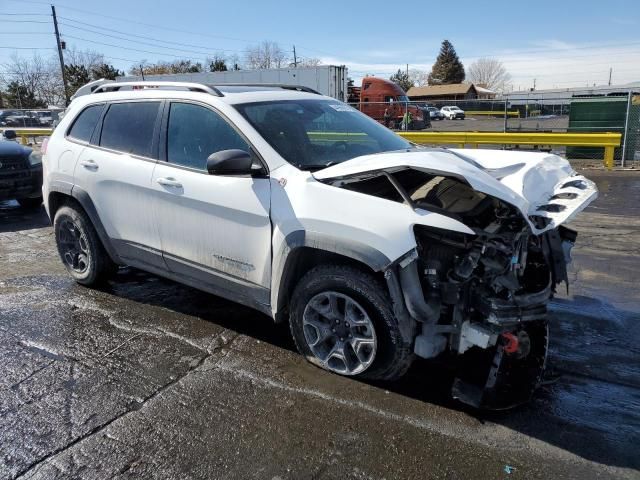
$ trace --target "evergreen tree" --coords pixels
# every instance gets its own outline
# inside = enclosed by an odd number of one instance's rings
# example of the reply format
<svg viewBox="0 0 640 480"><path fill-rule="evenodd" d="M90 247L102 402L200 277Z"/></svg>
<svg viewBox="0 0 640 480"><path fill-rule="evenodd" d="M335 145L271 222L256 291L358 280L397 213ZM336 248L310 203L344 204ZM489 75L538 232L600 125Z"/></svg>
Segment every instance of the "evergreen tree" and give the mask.
<svg viewBox="0 0 640 480"><path fill-rule="evenodd" d="M88 69L83 65L69 64L71 65L65 65L64 69L64 73L67 86L67 92L69 97L75 94L77 90L86 84L91 80Z"/></svg>
<svg viewBox="0 0 640 480"><path fill-rule="evenodd" d="M91 76L93 80L105 79L110 80L115 80L116 77L124 75L124 73L115 68L111 65L104 63L91 69Z"/></svg>
<svg viewBox="0 0 640 480"><path fill-rule="evenodd" d="M398 85L406 92L412 87L414 86L412 81L409 79L409 75L404 71L400 69L398 69L397 73L393 74L390 78L390 80Z"/></svg>
<svg viewBox="0 0 640 480"><path fill-rule="evenodd" d="M228 68L224 59L220 58L216 58L210 62L209 68L210 72L223 72L228 70Z"/></svg>
<svg viewBox="0 0 640 480"><path fill-rule="evenodd" d="M46 108L46 103L36 97L33 91L15 81L8 83L6 93L3 94L3 103L6 107L21 109Z"/></svg>
<svg viewBox="0 0 640 480"><path fill-rule="evenodd" d="M428 78L428 85L438 85L462 83L465 79L465 73L463 64L461 63L453 46L448 40L443 40L441 47L440 52L433 66Z"/></svg>

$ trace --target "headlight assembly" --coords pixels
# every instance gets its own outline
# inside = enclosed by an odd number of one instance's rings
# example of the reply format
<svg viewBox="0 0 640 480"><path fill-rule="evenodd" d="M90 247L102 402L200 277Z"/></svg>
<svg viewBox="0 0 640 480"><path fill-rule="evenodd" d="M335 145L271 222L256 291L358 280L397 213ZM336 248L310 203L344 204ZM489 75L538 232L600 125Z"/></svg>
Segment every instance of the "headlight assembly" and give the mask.
<svg viewBox="0 0 640 480"><path fill-rule="evenodd" d="M42 164L42 156L40 153L32 152L29 156L28 158L31 166L37 166Z"/></svg>

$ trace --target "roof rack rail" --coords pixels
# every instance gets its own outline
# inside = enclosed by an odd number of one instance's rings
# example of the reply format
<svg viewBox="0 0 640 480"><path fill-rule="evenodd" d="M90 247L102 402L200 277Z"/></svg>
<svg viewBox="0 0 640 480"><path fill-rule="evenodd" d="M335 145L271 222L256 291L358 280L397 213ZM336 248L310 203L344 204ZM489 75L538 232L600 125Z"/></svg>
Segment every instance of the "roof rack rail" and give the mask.
<svg viewBox="0 0 640 480"><path fill-rule="evenodd" d="M155 88L162 89L184 89L189 91L205 93L217 96L223 96L222 92L213 86L198 83L186 82L152 81L138 81L136 82L115 82L103 84L97 87L92 93L99 93L119 91L124 88L133 90L138 89L151 89Z"/></svg>
<svg viewBox="0 0 640 480"><path fill-rule="evenodd" d="M305 86L299 85L284 84L270 83L218 83L214 84L209 84L212 88L221 87L263 87L280 88L289 90L293 90L315 94L322 95L321 93L315 90Z"/></svg>

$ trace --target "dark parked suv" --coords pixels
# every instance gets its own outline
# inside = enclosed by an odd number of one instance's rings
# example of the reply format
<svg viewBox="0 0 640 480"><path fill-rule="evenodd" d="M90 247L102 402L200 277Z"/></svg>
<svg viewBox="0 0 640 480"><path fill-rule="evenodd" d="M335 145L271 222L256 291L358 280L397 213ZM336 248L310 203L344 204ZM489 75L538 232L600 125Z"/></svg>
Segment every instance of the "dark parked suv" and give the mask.
<svg viewBox="0 0 640 480"><path fill-rule="evenodd" d="M12 141L0 140L0 200L15 199L25 208L34 208L40 206L42 202L42 170L41 155L29 148Z"/></svg>

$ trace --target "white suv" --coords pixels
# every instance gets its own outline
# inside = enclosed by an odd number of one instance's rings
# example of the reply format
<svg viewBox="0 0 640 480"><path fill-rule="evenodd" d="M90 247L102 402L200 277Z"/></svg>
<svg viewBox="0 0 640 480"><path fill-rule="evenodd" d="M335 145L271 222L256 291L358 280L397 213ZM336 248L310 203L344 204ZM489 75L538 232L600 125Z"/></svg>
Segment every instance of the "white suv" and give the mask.
<svg viewBox="0 0 640 480"><path fill-rule="evenodd" d="M457 119L465 119L465 112L457 106L443 106L440 111L446 119L452 120Z"/></svg>
<svg viewBox="0 0 640 480"><path fill-rule="evenodd" d="M557 283L567 280L565 257L576 234L561 226L597 196L595 186L556 155L504 151L427 149L415 146L344 103L301 87L138 82L105 84L74 100L48 143L44 157L44 203L53 223L60 257L71 276L85 286L105 280L120 265L133 266L253 307L278 321L288 321L298 349L312 363L339 374L386 380L401 377L416 356L455 359L457 375L452 394L468 404L505 406L527 399L541 378L547 347L546 305Z"/></svg>

